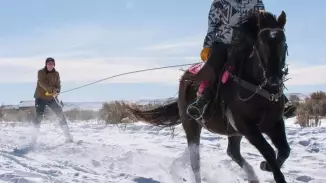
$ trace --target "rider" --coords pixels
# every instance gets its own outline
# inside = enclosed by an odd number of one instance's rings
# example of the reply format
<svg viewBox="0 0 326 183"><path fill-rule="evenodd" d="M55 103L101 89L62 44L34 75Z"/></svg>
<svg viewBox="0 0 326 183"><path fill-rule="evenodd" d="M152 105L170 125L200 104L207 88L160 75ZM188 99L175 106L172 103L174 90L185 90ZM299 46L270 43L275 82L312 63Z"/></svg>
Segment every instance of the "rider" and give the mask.
<svg viewBox="0 0 326 183"><path fill-rule="evenodd" d="M208 16L208 30L206 36L204 40L203 48L200 55L203 62L205 63L202 69L196 74L198 79L201 81L205 81L207 84L203 92L199 91L202 90L200 87L197 93L197 101L190 105L188 109L188 113L192 118L196 119L200 119L209 100L209 96L211 92L208 91L209 86L221 73L223 67L227 60L228 54L227 48L231 44L233 37L233 31L232 27L238 25L238 23L250 13L254 11L265 10L263 0L214 0L211 5L211 7ZM289 111L286 108L285 111ZM286 98L286 102L288 101Z"/></svg>

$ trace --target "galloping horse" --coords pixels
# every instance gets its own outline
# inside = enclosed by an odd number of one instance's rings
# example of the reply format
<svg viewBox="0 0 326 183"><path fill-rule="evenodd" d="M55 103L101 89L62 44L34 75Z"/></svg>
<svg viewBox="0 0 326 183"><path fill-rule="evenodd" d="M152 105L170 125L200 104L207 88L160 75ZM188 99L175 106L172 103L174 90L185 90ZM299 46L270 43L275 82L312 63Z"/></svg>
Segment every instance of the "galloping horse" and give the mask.
<svg viewBox="0 0 326 183"><path fill-rule="evenodd" d="M259 182L257 177L251 165L244 159L240 153L240 143L243 136L262 154L266 161L261 162L260 168L265 171L269 171L273 173L274 179L277 183L286 183L285 177L280 169L290 154L290 148L287 141L283 116L284 105L283 84L285 75L287 74L285 60L287 49L284 27L286 23L286 15L284 11L277 17L270 13L261 11L252 13L237 29L237 41L231 47L229 51L228 63L223 71L228 72L229 76L226 82L221 83L220 78L217 78L216 85L214 92L215 96L207 108L202 120L198 121L192 119L188 117L186 112L187 106L195 100L198 84L191 80L180 80L178 100L154 109L146 111L126 106L133 114L136 118L153 125L166 127L181 124L185 131L191 158L190 159L193 172L197 183L201 182L199 149L201 129L203 127L212 132L228 136L228 144L227 153L246 173L250 183L254 183ZM271 145L267 142L262 133L266 133L278 150L277 158L275 152ZM188 69L183 76L191 74ZM191 75L195 78L197 75Z"/></svg>

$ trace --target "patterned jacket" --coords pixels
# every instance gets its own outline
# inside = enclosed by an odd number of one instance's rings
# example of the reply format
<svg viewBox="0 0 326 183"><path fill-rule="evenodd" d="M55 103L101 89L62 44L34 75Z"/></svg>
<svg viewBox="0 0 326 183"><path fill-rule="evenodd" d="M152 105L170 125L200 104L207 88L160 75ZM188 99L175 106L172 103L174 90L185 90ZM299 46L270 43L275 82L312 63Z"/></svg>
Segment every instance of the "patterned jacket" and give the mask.
<svg viewBox="0 0 326 183"><path fill-rule="evenodd" d="M206 37L205 36L203 47L211 47L214 42L222 42L229 45L232 41L232 36L233 32L232 27L237 26L241 20L247 16L250 12L260 10L265 10L264 5L262 0L213 0L209 13L208 20L208 29Z"/></svg>

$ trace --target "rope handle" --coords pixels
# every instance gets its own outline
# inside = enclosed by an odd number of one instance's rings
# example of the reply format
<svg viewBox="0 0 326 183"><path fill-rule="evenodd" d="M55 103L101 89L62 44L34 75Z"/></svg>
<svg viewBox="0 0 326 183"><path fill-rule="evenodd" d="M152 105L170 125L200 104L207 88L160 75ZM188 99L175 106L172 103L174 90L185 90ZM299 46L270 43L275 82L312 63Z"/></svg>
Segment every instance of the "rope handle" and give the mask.
<svg viewBox="0 0 326 183"><path fill-rule="evenodd" d="M53 93L47 92L45 92L45 96L53 96Z"/></svg>
<svg viewBox="0 0 326 183"><path fill-rule="evenodd" d="M45 96L52 96L53 94L54 93L46 92L45 91Z"/></svg>

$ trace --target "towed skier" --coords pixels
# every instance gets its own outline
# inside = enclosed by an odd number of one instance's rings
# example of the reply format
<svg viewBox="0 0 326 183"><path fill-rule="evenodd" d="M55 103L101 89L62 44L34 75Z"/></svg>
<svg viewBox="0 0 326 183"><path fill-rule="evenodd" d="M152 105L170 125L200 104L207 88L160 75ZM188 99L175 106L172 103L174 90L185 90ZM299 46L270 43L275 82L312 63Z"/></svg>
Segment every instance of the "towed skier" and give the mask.
<svg viewBox="0 0 326 183"><path fill-rule="evenodd" d="M46 106L52 109L55 113L60 119L60 126L63 131L64 137L65 135L66 142L73 142L73 138L69 131L69 127L68 126L67 121L63 113L62 106L58 101L57 96L60 92L61 88L61 82L59 72L55 68L55 60L50 57L45 60L45 67L39 70L37 76L38 76L37 83L34 96L35 100L36 120L35 118L34 127L35 133L33 133L32 140L32 144L36 143L41 123Z"/></svg>

